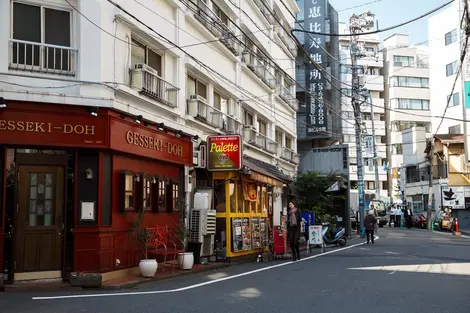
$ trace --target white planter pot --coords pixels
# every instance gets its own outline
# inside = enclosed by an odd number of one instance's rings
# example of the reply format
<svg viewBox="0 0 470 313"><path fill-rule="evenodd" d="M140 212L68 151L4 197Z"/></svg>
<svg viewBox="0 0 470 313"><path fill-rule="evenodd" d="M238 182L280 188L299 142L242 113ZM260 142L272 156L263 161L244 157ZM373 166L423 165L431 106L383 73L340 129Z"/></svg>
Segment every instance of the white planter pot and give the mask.
<svg viewBox="0 0 470 313"><path fill-rule="evenodd" d="M141 273L143 277L154 277L158 267L158 264L156 260L154 259L144 259L139 262L139 268Z"/></svg>
<svg viewBox="0 0 470 313"><path fill-rule="evenodd" d="M183 269L190 269L193 267L194 263L194 257L193 252L186 252L182 253L178 253L178 263L182 270Z"/></svg>

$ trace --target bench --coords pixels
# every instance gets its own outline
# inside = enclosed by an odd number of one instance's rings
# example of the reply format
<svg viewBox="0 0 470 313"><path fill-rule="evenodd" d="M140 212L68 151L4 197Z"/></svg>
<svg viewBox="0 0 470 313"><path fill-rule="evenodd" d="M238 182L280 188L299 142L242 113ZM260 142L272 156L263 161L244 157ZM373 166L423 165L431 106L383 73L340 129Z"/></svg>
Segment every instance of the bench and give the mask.
<svg viewBox="0 0 470 313"><path fill-rule="evenodd" d="M168 226L158 226L153 228L147 228L149 236L147 242L148 250L148 254L155 257L160 256L163 258L162 271L165 271L166 261L172 256L171 260L173 260L173 273L177 262L177 257L178 253L184 252L184 245L181 240L177 239L173 239Z"/></svg>

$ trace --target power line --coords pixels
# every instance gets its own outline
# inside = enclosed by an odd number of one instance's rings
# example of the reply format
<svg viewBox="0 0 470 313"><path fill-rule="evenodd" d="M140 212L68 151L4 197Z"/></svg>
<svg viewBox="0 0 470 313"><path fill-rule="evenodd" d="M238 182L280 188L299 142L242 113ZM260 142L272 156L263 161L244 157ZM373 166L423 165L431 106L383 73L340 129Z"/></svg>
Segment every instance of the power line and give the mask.
<svg viewBox="0 0 470 313"><path fill-rule="evenodd" d="M336 10L337 13L341 12L354 9L362 7L368 5L384 1L382 0L373 0L375 1L371 1L366 3L361 4L346 8L338 10Z"/></svg>
<svg viewBox="0 0 470 313"><path fill-rule="evenodd" d="M453 0L450 1L417 17L407 21L401 23L397 25L392 26L377 30L368 32L363 32L359 34L350 34L352 33L344 34L335 34L319 32L311 31L296 29L292 30L295 32L300 32L318 35L330 36L339 37L347 37L360 36L376 34L395 29L406 25L414 22L430 15L445 7L455 1Z"/></svg>

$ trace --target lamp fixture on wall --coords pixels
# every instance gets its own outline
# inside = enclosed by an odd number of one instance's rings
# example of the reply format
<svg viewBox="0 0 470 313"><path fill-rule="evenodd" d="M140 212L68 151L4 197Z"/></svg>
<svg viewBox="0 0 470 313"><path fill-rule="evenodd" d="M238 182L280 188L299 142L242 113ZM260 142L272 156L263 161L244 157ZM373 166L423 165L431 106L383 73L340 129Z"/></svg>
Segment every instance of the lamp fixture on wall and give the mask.
<svg viewBox="0 0 470 313"><path fill-rule="evenodd" d="M164 131L164 123L157 123L156 125L159 130Z"/></svg>
<svg viewBox="0 0 470 313"><path fill-rule="evenodd" d="M134 177L134 178L136 182L140 182L140 175L139 174L135 174Z"/></svg>
<svg viewBox="0 0 470 313"><path fill-rule="evenodd" d="M92 180L93 178L93 173L92 169L89 168L85 170L85 178L88 180Z"/></svg>
<svg viewBox="0 0 470 313"><path fill-rule="evenodd" d="M196 135L192 137L192 141L196 143L198 142L199 138L199 137L200 136Z"/></svg>
<svg viewBox="0 0 470 313"><path fill-rule="evenodd" d="M143 116L142 115L138 115L135 119L135 121L137 124L141 124L142 120L143 120Z"/></svg>
<svg viewBox="0 0 470 313"><path fill-rule="evenodd" d="M157 177L156 176L152 176L151 182L152 184L156 184L157 182Z"/></svg>
<svg viewBox="0 0 470 313"><path fill-rule="evenodd" d="M182 138L183 134L181 130L178 130L175 135L176 135L177 138Z"/></svg>
<svg viewBox="0 0 470 313"><path fill-rule="evenodd" d="M7 108L7 104L5 99L2 97L0 97L0 108Z"/></svg>
<svg viewBox="0 0 470 313"><path fill-rule="evenodd" d="M97 117L98 115L98 107L95 106L95 107L90 106L88 107L87 108L88 113L90 113L90 115Z"/></svg>

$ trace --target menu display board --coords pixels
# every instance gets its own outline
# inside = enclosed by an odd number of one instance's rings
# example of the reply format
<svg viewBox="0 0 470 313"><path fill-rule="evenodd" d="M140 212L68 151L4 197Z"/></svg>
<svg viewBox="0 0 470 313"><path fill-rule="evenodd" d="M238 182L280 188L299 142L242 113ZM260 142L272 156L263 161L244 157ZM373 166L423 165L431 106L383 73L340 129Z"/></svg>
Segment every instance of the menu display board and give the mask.
<svg viewBox="0 0 470 313"><path fill-rule="evenodd" d="M252 248L252 241L251 234L252 234L250 222L250 218L242 218L242 239L243 243L242 250L251 250Z"/></svg>
<svg viewBox="0 0 470 313"><path fill-rule="evenodd" d="M240 218L233 218L231 219L232 227L232 252L234 252L239 251L243 249L242 225L242 219Z"/></svg>
<svg viewBox="0 0 470 313"><path fill-rule="evenodd" d="M252 217L252 241L253 249L261 248L262 244L260 230L260 218L256 217Z"/></svg>
<svg viewBox="0 0 470 313"><path fill-rule="evenodd" d="M267 226L267 219L265 218L260 218L260 234L261 244L264 248L265 247L268 245L267 234L267 230L266 232Z"/></svg>

